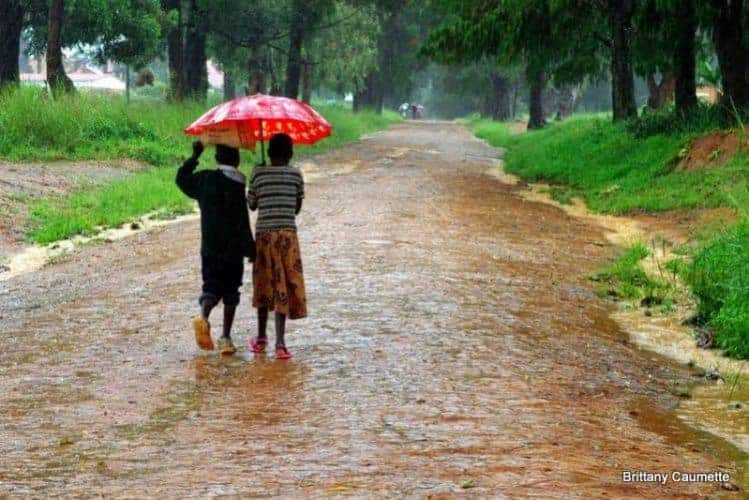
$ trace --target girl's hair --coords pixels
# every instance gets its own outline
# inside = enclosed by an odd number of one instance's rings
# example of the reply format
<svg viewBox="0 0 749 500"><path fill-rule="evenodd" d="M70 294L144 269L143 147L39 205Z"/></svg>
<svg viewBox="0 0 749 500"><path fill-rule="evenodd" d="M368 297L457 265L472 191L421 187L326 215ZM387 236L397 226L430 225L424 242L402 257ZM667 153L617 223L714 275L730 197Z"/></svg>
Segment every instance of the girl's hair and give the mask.
<svg viewBox="0 0 749 500"><path fill-rule="evenodd" d="M268 150L268 154L271 160L277 159L287 162L293 157L293 142L290 136L286 134L280 133L272 136L269 142Z"/></svg>

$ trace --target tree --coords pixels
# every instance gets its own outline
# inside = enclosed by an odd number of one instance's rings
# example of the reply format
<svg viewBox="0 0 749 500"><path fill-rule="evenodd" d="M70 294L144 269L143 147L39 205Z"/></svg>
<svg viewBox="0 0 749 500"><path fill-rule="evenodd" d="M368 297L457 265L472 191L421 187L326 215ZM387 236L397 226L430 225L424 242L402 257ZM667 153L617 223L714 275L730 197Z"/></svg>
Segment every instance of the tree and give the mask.
<svg viewBox="0 0 749 500"><path fill-rule="evenodd" d="M723 100L728 106L743 110L749 110L749 77L747 73L746 66L749 59L749 51L746 46L744 28L745 19L744 0L712 0L711 4L713 11L713 37L717 56L722 76Z"/></svg>
<svg viewBox="0 0 749 500"><path fill-rule="evenodd" d="M613 118L615 121L637 116L634 87L634 74L632 62L631 43L629 34L632 29L632 18L634 11L634 0L609 0L609 16L611 27L611 63Z"/></svg>
<svg viewBox="0 0 749 500"><path fill-rule="evenodd" d="M169 75L169 85L168 98L171 100L182 100L185 95L185 77L183 61L184 38L183 33L184 29L183 22L181 0L162 0L161 5L163 12L170 18L166 30L167 53L168 57Z"/></svg>
<svg viewBox="0 0 749 500"><path fill-rule="evenodd" d="M69 93L74 92L75 88L72 82L66 73L63 64L62 45L62 32L64 20L64 0L51 0L49 5L48 18L46 66L47 76L47 82L53 94L57 96L63 93Z"/></svg>
<svg viewBox="0 0 749 500"><path fill-rule="evenodd" d="M326 29L319 29L306 43L305 67L312 70L308 84L310 87L323 86L340 95L359 92L364 86L365 76L377 68L378 56L378 41L380 33L380 26L375 9L372 5L353 6L343 2L337 2L335 7L321 23Z"/></svg>
<svg viewBox="0 0 749 500"><path fill-rule="evenodd" d="M697 28L697 20L694 0L683 0L680 2L681 10L674 17L676 24L673 54L673 63L675 79L675 102L677 111L682 114L697 106L696 85L696 44L695 40Z"/></svg>
<svg viewBox="0 0 749 500"><path fill-rule="evenodd" d="M439 62L455 63L490 56L509 66L524 65L529 89L529 128L542 128L545 123L543 96L547 81L551 80L559 85L579 83L587 74L598 73L601 64L600 45L597 30L600 17L591 16L590 6L570 0L507 0L477 4L467 4L458 0L441 0L440 5L449 16L449 22L433 32L421 52Z"/></svg>
<svg viewBox="0 0 749 500"><path fill-rule="evenodd" d="M413 83L416 73L427 64L417 57L416 50L427 37L427 33L434 24L434 13L422 3L392 0L376 0L364 4L374 7L374 18L378 24L375 62L364 75L363 84L354 95L354 110L371 109L381 113L384 106L394 107L409 99L413 89Z"/></svg>
<svg viewBox="0 0 749 500"><path fill-rule="evenodd" d="M288 50L287 55L286 76L284 90L284 96L295 98L299 97L300 84L304 63L302 55L303 45L318 27L320 22L334 7L334 2L330 0L291 0L289 7Z"/></svg>
<svg viewBox="0 0 749 500"><path fill-rule="evenodd" d="M187 0L187 18L184 50L183 54L184 80L184 89L186 97L198 100L204 100L207 95L208 85L206 48L208 31L207 12L201 0Z"/></svg>
<svg viewBox="0 0 749 500"><path fill-rule="evenodd" d="M0 3L0 88L8 84L17 84L19 80L19 69L18 65L20 52L20 45L24 14L24 6L20 0L5 0Z"/></svg>

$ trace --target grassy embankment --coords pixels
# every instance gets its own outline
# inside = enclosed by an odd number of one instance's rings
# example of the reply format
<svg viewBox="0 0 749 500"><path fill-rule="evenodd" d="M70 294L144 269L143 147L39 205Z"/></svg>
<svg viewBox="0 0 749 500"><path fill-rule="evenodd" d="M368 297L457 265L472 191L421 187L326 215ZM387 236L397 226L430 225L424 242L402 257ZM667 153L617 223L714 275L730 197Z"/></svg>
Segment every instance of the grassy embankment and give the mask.
<svg viewBox="0 0 749 500"><path fill-rule="evenodd" d="M91 235L103 227L118 226L146 213L155 212L168 216L192 211L193 205L174 185L175 169L189 153L191 139L182 133L183 128L206 110L208 105L190 103L175 105L148 101L126 104L122 98L82 94L54 101L36 88L0 93L0 159L18 162L41 162L57 160L116 160L125 158L143 161L153 167L114 181L61 196L33 201L30 210L30 221L27 234L30 241L43 244L80 234ZM312 147L297 148L297 156L302 157L354 141L364 134L385 128L399 119L396 114L353 113L342 106L326 105L316 107L334 126L333 136ZM243 171L248 172L258 159L250 153L243 153ZM208 151L203 162L207 167L214 163Z"/></svg>
<svg viewBox="0 0 749 500"><path fill-rule="evenodd" d="M745 220L749 203L749 156L744 150L725 161L690 170L678 168L679 163L689 152L690 140L710 132L725 128L713 109L701 109L687 120L679 122L666 115L656 115L628 124L614 124L606 117L577 117L539 131L514 136L505 124L476 120L469 123L477 135L494 145L506 147L505 166L507 171L533 182L551 183L551 195L563 204L575 196L584 199L590 209L598 213L625 214L696 208L734 207ZM666 271L681 274L699 301L698 320L713 329L716 345L730 356L749 359L749 222L744 220L697 242L685 262L674 261L663 264ZM650 278L643 272L640 261L650 253L645 245L636 245L627 249L608 267L592 277L605 284L606 292L624 299L638 299L658 303L670 286L670 281ZM716 150L709 155L712 161L720 153Z"/></svg>

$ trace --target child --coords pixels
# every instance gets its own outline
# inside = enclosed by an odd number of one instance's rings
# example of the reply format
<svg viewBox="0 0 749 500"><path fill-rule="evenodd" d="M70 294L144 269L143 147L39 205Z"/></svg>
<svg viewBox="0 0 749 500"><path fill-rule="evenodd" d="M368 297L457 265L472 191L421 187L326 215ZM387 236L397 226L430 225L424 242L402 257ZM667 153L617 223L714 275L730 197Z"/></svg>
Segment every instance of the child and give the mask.
<svg viewBox="0 0 749 500"><path fill-rule="evenodd" d="M248 195L248 203L251 210L259 210L256 224L257 256L253 269L253 306L258 309L258 335L250 340L249 347L255 354L264 352L268 342L266 330L269 309L275 311L276 346L275 351L276 359L288 359L292 357L285 345L285 323L287 315L290 319L299 319L307 316L305 289L301 257L296 230L295 216L300 212L304 195L304 184L302 175L299 169L289 166L293 153L292 139L287 134L277 134L271 138L268 149L271 165L255 167Z"/></svg>
<svg viewBox="0 0 749 500"><path fill-rule="evenodd" d="M193 143L193 154L177 172L176 183L186 195L198 201L201 213L201 254L203 287L199 301L201 314L192 320L196 341L201 350L214 350L210 329L209 316L213 308L223 299L224 315L223 334L217 343L221 354L233 355L237 351L231 339L231 329L239 299L244 269L243 258L248 257L251 263L255 257L255 246L250 227L245 194L246 178L238 169L239 161L239 150L217 144L215 157L219 167L215 170L195 171L204 147L199 140Z"/></svg>

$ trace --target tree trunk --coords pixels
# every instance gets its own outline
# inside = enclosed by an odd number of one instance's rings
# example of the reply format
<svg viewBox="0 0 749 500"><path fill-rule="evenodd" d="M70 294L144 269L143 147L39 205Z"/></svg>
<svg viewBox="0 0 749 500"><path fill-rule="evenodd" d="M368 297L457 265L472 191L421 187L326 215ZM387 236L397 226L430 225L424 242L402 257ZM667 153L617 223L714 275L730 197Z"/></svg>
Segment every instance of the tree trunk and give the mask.
<svg viewBox="0 0 749 500"><path fill-rule="evenodd" d="M125 65L125 86L126 84L125 93L125 99L127 104L131 103L130 102L131 96L131 78L130 69L129 65Z"/></svg>
<svg viewBox="0 0 749 500"><path fill-rule="evenodd" d="M556 120L562 120L567 118L573 114L577 103L577 97L578 91L576 87L572 85L562 85L558 91L557 102Z"/></svg>
<svg viewBox="0 0 749 500"><path fill-rule="evenodd" d="M232 72L224 67L224 76L223 93L224 101L228 101L232 100L236 98L236 85L234 77Z"/></svg>
<svg viewBox="0 0 749 500"><path fill-rule="evenodd" d="M19 0L4 0L0 2L0 89L7 84L17 85L19 81L19 64L21 35L23 20L24 10Z"/></svg>
<svg viewBox="0 0 749 500"><path fill-rule="evenodd" d="M543 106L543 94L546 83L545 73L540 70L534 70L528 69L528 81L530 85L529 106L529 121L527 127L529 130L542 128L546 125L546 121Z"/></svg>
<svg viewBox="0 0 749 500"><path fill-rule="evenodd" d="M493 94L491 110L492 119L496 121L507 121L510 117L510 81L508 78L501 75L492 75L492 86Z"/></svg>
<svg viewBox="0 0 749 500"><path fill-rule="evenodd" d="M673 63L675 79L675 103L677 112L684 113L697 106L696 87L696 67L695 36L697 25L694 0L682 0L681 5L681 10L675 18L677 25L677 30L675 38Z"/></svg>
<svg viewBox="0 0 749 500"><path fill-rule="evenodd" d="M208 87L206 45L206 14L200 10L197 0L189 0L188 7L188 15L184 55L185 88L187 97L201 101L206 99Z"/></svg>
<svg viewBox="0 0 749 500"><path fill-rule="evenodd" d="M381 81L381 76L376 69L367 75L364 82L364 88L354 94L353 110L356 112L366 109L373 110L381 114L383 107L383 97Z"/></svg>
<svg viewBox="0 0 749 500"><path fill-rule="evenodd" d="M300 81L302 70L302 58L301 54L304 37L305 21L304 11L305 7L303 0L293 0L291 6L292 9L290 27L288 57L284 90L284 96L296 99L299 94Z"/></svg>
<svg viewBox="0 0 749 500"><path fill-rule="evenodd" d="M281 85L279 81L275 67L274 53L273 48L269 48L267 55L267 70L270 80L270 86L268 90L270 95L279 96L283 96Z"/></svg>
<svg viewBox="0 0 749 500"><path fill-rule="evenodd" d="M311 104L312 88L313 66L310 61L304 61L302 67L302 101L308 104Z"/></svg>
<svg viewBox="0 0 749 500"><path fill-rule="evenodd" d="M647 103L649 108L658 110L662 108L673 99L675 84L673 73L667 73L661 77L661 81L657 83L654 75L647 75L646 80L649 94Z"/></svg>
<svg viewBox="0 0 749 500"><path fill-rule="evenodd" d="M63 63L62 44L62 31L64 19L64 0L51 0L48 12L48 37L46 59L47 82L54 96L56 97L63 93L71 93L75 91L75 87L69 77L66 75Z"/></svg>
<svg viewBox="0 0 749 500"><path fill-rule="evenodd" d="M749 51L743 46L743 23L744 15L743 8L744 0L713 0L716 8L713 33L716 51L722 76L723 102L730 107L745 110L749 109L749 81L747 77L747 64L749 60Z"/></svg>
<svg viewBox="0 0 749 500"><path fill-rule="evenodd" d="M248 87L246 90L246 95L253 95L257 93L266 93L265 80L265 75L263 69L261 60L260 49L255 47L250 49L247 66L249 76L248 83Z"/></svg>
<svg viewBox="0 0 749 500"><path fill-rule="evenodd" d="M634 77L630 44L631 20L634 9L633 0L609 0L610 14L610 22L612 35L611 40L611 60L613 119L616 121L629 118L637 115L634 87Z"/></svg>
<svg viewBox="0 0 749 500"><path fill-rule="evenodd" d="M177 15L177 24L168 31L167 36L167 44L169 76L169 90L167 96L168 100L182 100L185 96L184 49L183 26L181 0L162 0L162 9L166 12L176 9Z"/></svg>

